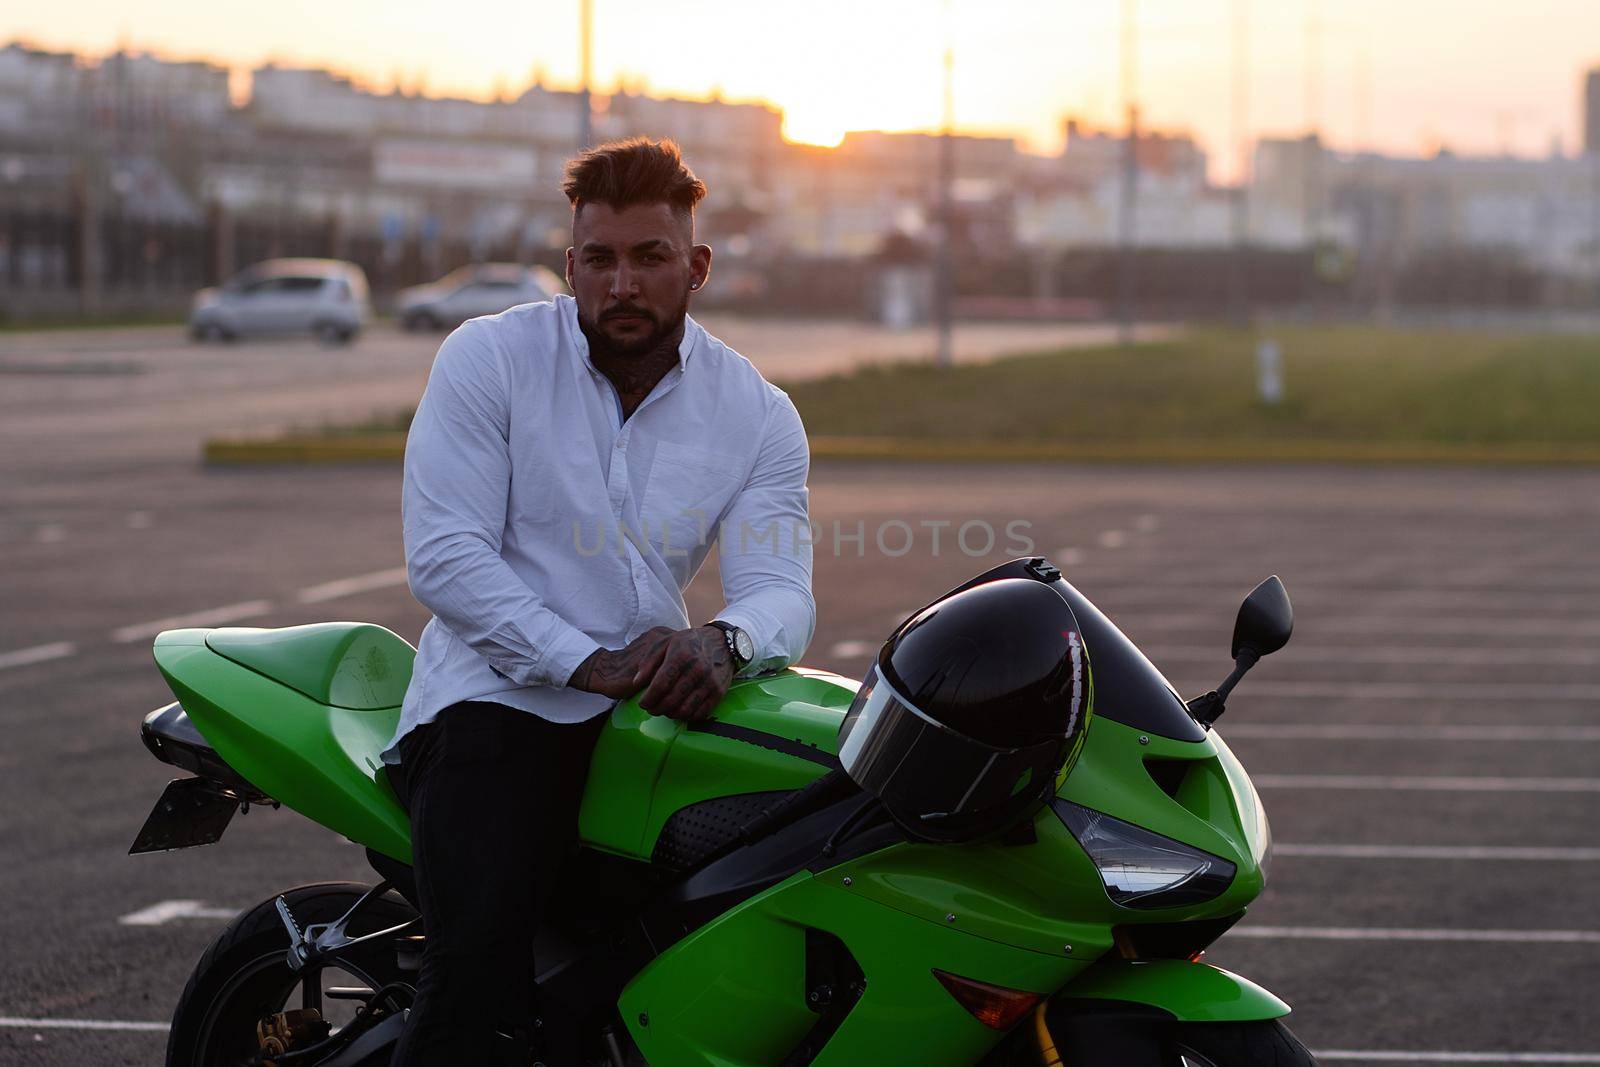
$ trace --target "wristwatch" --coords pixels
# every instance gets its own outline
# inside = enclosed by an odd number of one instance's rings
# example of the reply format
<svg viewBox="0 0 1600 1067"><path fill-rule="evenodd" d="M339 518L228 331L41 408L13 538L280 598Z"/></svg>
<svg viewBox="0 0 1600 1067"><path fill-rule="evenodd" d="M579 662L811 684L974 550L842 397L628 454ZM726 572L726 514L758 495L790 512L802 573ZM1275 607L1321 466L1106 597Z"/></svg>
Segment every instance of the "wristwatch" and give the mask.
<svg viewBox="0 0 1600 1067"><path fill-rule="evenodd" d="M754 649L752 640L746 631L739 627L721 620L712 620L707 624L722 631L734 665L735 675L752 661L754 655Z"/></svg>

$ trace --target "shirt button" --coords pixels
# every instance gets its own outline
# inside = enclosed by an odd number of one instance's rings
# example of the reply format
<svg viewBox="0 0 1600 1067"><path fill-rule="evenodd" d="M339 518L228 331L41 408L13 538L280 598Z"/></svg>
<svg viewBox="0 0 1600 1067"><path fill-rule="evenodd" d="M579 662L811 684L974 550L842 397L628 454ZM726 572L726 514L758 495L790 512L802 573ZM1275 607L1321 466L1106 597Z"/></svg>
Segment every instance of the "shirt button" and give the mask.
<svg viewBox="0 0 1600 1067"><path fill-rule="evenodd" d="M625 450L625 442L623 439L619 438L616 443L615 447L619 450Z"/></svg>

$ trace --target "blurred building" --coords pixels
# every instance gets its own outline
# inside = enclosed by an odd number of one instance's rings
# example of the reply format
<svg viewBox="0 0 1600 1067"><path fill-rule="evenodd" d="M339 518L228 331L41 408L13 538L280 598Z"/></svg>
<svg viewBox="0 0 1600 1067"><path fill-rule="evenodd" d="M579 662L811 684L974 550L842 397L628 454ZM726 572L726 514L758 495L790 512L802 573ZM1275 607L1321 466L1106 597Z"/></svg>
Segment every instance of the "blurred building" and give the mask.
<svg viewBox="0 0 1600 1067"><path fill-rule="evenodd" d="M929 239L939 213L942 136L934 133L849 132L837 148L785 145L784 162L776 182L779 214L774 234L785 246L808 255L831 257L871 257L880 255L891 241ZM1009 247L1014 241L1013 193L1026 170L1027 159L1011 138L960 135L950 138L954 226L957 244Z"/></svg>
<svg viewBox="0 0 1600 1067"><path fill-rule="evenodd" d="M464 99L422 96L397 90L380 94L356 85L351 79L317 68L290 68L269 64L252 71L250 100L244 112L262 128L331 133L365 137L392 133L424 137L513 139L569 148L579 137L579 94L532 86L515 99L485 102Z"/></svg>
<svg viewBox="0 0 1600 1067"><path fill-rule="evenodd" d="M1322 241L1405 260L1457 251L1473 251L1508 257L1528 266L1556 272L1581 273L1600 270L1600 156L1529 158L1502 156L1458 156L1445 150L1431 157L1397 157L1369 153L1347 154L1330 151L1314 138L1259 141L1255 156L1255 179L1249 191L1251 237L1258 243L1295 248Z"/></svg>
<svg viewBox="0 0 1600 1067"><path fill-rule="evenodd" d="M1091 129L1073 117L1066 120L1064 148L1058 157L1038 161L1017 202L1017 235L1021 244L1033 249L1054 250L1118 245L1123 233L1124 187L1129 164L1126 132ZM1133 163L1134 209L1130 230L1133 246L1151 248L1188 248L1227 245L1230 233L1229 193L1212 187L1206 175L1207 155L1188 134L1142 130L1136 139Z"/></svg>
<svg viewBox="0 0 1600 1067"><path fill-rule="evenodd" d="M49 52L14 43L0 49L0 132L8 135L56 142L96 134L128 141L163 137L219 124L231 111L227 69L203 62L169 61L146 54L120 51L89 64L70 54Z"/></svg>
<svg viewBox="0 0 1600 1067"><path fill-rule="evenodd" d="M169 61L147 54L119 51L84 69L80 103L87 109L88 126L126 138L173 134L213 127L225 121L232 108L229 93L229 76L226 68L199 61Z"/></svg>
<svg viewBox="0 0 1600 1067"><path fill-rule="evenodd" d="M13 138L37 135L65 127L72 122L74 109L81 96L82 71L73 55L48 52L13 43L0 49L0 132Z"/></svg>
<svg viewBox="0 0 1600 1067"><path fill-rule="evenodd" d="M1066 120L1059 154L1025 154L1011 138L852 131L835 149L784 142L781 112L760 103L662 98L630 86L594 100L591 124L596 141L637 135L674 137L712 192L699 217L702 235L719 249L715 298L796 309L862 310L864 293L901 292L895 307L921 307L932 255L943 235L943 152L951 150L950 228L958 292L991 308L1028 300L1030 315L1066 305L1105 307L1131 254L1147 306L1205 314L1223 295L1287 303L1334 297L1354 304L1458 299L1579 301L1600 293L1600 68L1585 75L1585 154L1580 157L1402 157L1332 152L1315 136L1258 140L1248 189L1212 185L1203 148L1184 131L1142 130L1131 149L1124 133ZM484 101L372 90L331 71L267 64L252 72L247 98L233 101L225 68L123 51L95 60L13 44L0 48L0 314L180 307L190 291L269 255L328 255L361 262L382 295L477 258L560 264L571 216L559 182L584 128L579 94L537 84Z"/></svg>
<svg viewBox="0 0 1600 1067"><path fill-rule="evenodd" d="M670 136L680 144L695 173L721 196L751 194L759 198L771 190L781 156L783 113L766 105L730 102L717 98L706 101L654 97L625 90L606 98L604 111L596 117L595 134L602 140L639 136Z"/></svg>

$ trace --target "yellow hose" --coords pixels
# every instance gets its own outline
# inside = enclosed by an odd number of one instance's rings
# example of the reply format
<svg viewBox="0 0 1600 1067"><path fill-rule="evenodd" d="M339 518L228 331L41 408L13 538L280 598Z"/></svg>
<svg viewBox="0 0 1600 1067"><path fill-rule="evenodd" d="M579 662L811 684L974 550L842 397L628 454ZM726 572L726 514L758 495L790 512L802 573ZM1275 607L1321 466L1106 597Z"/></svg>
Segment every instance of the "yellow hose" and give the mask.
<svg viewBox="0 0 1600 1067"><path fill-rule="evenodd" d="M1046 1010L1048 999L1040 1004L1034 1015L1035 1029L1042 1067L1062 1067L1063 1062L1058 1053L1046 1020Z"/></svg>

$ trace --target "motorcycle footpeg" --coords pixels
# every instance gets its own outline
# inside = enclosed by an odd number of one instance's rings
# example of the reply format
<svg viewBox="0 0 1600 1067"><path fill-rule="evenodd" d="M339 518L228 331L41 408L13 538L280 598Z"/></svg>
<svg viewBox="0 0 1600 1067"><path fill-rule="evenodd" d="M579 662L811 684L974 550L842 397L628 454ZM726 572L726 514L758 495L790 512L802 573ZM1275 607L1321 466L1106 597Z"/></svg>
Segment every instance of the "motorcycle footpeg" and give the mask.
<svg viewBox="0 0 1600 1067"><path fill-rule="evenodd" d="M280 895L275 902L276 909L289 937L290 943L287 953L287 965L297 974L302 968L306 960L309 947L304 934L291 912L285 898Z"/></svg>

